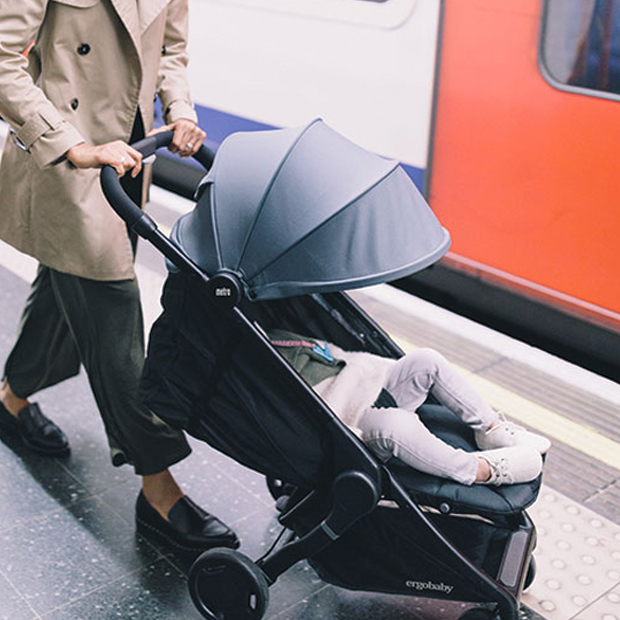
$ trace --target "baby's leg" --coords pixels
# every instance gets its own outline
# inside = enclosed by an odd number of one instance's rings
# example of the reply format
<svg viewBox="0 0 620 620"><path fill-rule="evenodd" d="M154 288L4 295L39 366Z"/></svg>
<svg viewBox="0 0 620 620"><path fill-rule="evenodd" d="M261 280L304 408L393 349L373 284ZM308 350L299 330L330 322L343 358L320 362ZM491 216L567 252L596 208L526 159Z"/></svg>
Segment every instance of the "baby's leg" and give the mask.
<svg viewBox="0 0 620 620"><path fill-rule="evenodd" d="M551 447L550 441L542 436L531 432L506 420L490 407L462 375L439 353L431 349L419 349L401 358L390 370L386 380L385 388L393 397L399 408L415 411L425 400L429 393L458 416L475 431L476 443L481 450L488 450L519 445L535 448L541 455Z"/></svg>
<svg viewBox="0 0 620 620"><path fill-rule="evenodd" d="M531 481L540 474L542 467L542 459L538 451L530 446L515 446L480 452L467 452L452 447L431 433L420 420L416 413L394 408L369 408L362 415L358 424L363 440L379 459L385 462L394 456L415 469L433 475L454 480L465 485L476 483L495 485L512 484Z"/></svg>
<svg viewBox="0 0 620 620"><path fill-rule="evenodd" d="M447 407L475 430L487 430L496 420L498 415L482 398L460 373L439 353L433 349L424 348L416 350L400 359L390 370L386 381L385 388L395 400L399 408L414 411L423 404L429 393L441 404Z"/></svg>
<svg viewBox="0 0 620 620"><path fill-rule="evenodd" d="M455 480L463 484L470 485L475 482L478 471L478 459L476 455L451 447L429 431L420 420L418 414L400 409L369 408L361 416L358 426L362 433L362 439L383 462L395 456L408 465L420 471L434 475Z"/></svg>

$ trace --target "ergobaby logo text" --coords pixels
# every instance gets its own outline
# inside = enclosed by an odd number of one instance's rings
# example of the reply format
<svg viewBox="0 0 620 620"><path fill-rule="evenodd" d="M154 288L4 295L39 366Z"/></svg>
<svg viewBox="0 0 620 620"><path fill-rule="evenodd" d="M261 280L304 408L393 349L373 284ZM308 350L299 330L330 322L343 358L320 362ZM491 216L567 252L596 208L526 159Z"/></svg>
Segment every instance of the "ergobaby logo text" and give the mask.
<svg viewBox="0 0 620 620"><path fill-rule="evenodd" d="M405 582L405 585L410 588L414 589L418 591L423 591L425 590L442 592L448 595L452 592L454 586L441 583L426 582L414 581L410 580Z"/></svg>

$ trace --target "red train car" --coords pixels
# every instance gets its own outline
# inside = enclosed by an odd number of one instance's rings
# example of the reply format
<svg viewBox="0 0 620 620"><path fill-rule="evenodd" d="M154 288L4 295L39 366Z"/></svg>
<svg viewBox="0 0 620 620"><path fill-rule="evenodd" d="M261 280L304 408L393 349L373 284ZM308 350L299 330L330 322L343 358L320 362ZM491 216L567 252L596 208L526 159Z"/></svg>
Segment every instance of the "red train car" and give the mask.
<svg viewBox="0 0 620 620"><path fill-rule="evenodd" d="M446 0L443 4L436 89L432 155L426 182L429 201L453 237L452 250L441 266L414 279L413 289L504 327L616 378L620 376L620 249L618 239L620 235L620 4L619 0Z"/></svg>

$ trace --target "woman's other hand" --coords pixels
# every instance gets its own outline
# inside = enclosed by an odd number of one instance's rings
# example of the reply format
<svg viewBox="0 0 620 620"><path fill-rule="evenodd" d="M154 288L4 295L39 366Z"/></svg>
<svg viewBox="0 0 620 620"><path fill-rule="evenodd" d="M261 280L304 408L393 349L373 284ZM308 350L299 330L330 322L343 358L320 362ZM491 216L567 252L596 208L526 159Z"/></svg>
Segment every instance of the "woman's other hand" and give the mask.
<svg viewBox="0 0 620 620"><path fill-rule="evenodd" d="M92 146L85 143L78 144L69 149L66 154L66 158L77 168L98 168L104 165L109 165L113 167L121 178L129 171L131 171L131 177L135 179L142 169L142 157L141 153L132 148L127 144L119 140L96 146Z"/></svg>
<svg viewBox="0 0 620 620"><path fill-rule="evenodd" d="M200 148L206 137L206 133L193 121L188 119L179 119L173 123L153 130L147 135L149 136L166 131L174 131L173 139L168 148L173 153L177 154L181 157L188 157L194 155Z"/></svg>

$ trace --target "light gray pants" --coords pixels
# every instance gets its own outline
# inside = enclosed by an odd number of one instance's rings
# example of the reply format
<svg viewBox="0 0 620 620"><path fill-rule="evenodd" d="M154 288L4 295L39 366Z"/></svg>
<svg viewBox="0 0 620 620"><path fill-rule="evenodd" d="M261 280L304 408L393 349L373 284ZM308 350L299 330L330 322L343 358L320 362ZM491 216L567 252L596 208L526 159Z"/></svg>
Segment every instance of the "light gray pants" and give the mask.
<svg viewBox="0 0 620 620"><path fill-rule="evenodd" d="M397 403L398 408L369 408L361 415L358 425L364 441L382 461L386 461L393 456L416 469L434 475L455 480L463 484L470 485L474 483L477 473L478 461L476 455L452 447L430 432L415 412L425 401L430 393L439 403L447 407L474 430L486 430L496 419L498 415L440 353L430 349L419 349L403 357L390 369L384 386Z"/></svg>

